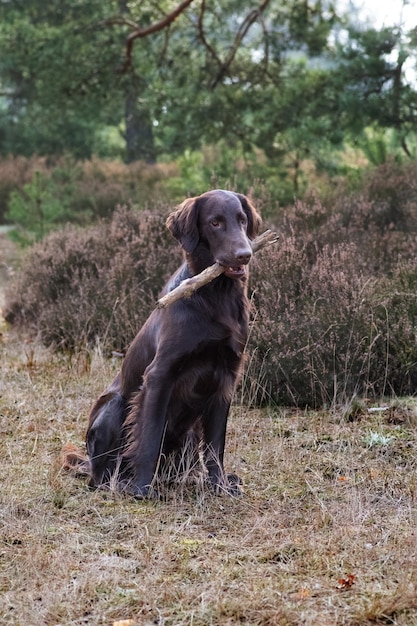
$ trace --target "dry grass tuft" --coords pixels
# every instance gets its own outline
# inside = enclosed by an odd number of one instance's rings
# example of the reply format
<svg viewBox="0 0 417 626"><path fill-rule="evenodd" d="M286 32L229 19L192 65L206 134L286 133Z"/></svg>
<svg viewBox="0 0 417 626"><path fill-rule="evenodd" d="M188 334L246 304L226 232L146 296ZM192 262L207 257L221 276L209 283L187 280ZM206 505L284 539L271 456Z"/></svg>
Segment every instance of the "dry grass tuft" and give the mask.
<svg viewBox="0 0 417 626"><path fill-rule="evenodd" d="M317 412L283 409L247 409L242 403L233 407L227 441L226 467L244 478L246 496L237 499L214 496L204 483L204 476L187 465L181 477L167 473L164 478L165 502L137 502L109 493L89 490L83 481L73 479L60 470L59 451L65 441L82 446L89 404L121 365L118 361L105 360L98 347L86 357L54 354L35 343L27 343L5 328L0 347L0 422L3 450L0 466L1 493L0 570L0 622L33 626L110 624L131 619L133 624L218 625L354 626L391 623L400 626L417 624L417 550L416 531L417 511L416 400L410 399L388 403L386 411L361 411L360 419L347 420L342 411ZM354 584L340 587L339 580L354 575Z"/></svg>

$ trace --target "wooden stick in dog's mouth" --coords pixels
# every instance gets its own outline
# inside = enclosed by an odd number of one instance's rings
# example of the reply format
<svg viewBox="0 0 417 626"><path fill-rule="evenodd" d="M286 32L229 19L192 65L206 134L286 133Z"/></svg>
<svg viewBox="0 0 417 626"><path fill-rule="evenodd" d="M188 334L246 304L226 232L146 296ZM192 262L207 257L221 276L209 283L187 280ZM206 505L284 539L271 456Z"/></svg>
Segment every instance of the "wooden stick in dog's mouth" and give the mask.
<svg viewBox="0 0 417 626"><path fill-rule="evenodd" d="M231 269L216 263L196 275L183 281L174 289L158 300L157 305L158 308L165 308L169 306L180 299L190 297L193 293L204 285L209 283L223 273L227 272ZM264 248L277 242L280 236L273 231L267 230L252 241L251 244L253 254Z"/></svg>

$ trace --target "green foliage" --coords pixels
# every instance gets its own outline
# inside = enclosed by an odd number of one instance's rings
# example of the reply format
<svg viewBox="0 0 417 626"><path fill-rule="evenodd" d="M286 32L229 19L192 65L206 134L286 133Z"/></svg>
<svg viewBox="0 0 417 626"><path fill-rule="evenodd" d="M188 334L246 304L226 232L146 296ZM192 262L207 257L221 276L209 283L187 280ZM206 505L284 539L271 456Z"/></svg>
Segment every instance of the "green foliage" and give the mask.
<svg viewBox="0 0 417 626"><path fill-rule="evenodd" d="M18 228L10 233L18 241L25 244L41 239L52 230L68 222L83 224L87 223L90 219L92 212L86 203L77 204L80 199L79 184L83 176L82 165L68 158L54 164L53 168L44 167L43 171L35 170L30 181L21 188L11 192L8 202L8 208L5 214L5 219Z"/></svg>
<svg viewBox="0 0 417 626"><path fill-rule="evenodd" d="M54 192L52 181L41 173L36 171L31 182L26 184L21 192L17 191L12 192L10 196L9 207L5 217L10 221L17 224L25 230L26 236L24 235L22 240L40 239L46 235L51 229L67 217L65 207L57 198Z"/></svg>
<svg viewBox="0 0 417 626"><path fill-rule="evenodd" d="M0 112L0 146L3 154L71 154L78 158L89 158L94 154L153 162L158 158L180 159L191 191L209 178L186 160L207 146L219 146L223 155L233 152L233 163L240 159L253 160L253 153L266 155L271 176L275 170L286 189L285 195L302 195L306 186L302 165L307 159L319 170L338 175L341 166L336 153L349 141L363 146L372 162L380 163L393 151L393 144L382 131L389 127L396 140L395 151L413 155L410 134L415 126L416 90L404 74L415 49L415 40L399 29L360 29L328 3L301 0L265 3L263 12L254 13L252 0L193 4L166 29L135 41L130 66L126 65L126 39L136 23L142 28L156 23L178 5L175 1L106 3L96 0L87 3L76 0L30 0L24 3L1 3L0 8ZM230 180L236 175L224 161L208 175ZM369 128L375 129L375 138L363 134ZM172 187L181 192L179 180Z"/></svg>
<svg viewBox="0 0 417 626"><path fill-rule="evenodd" d="M175 164L149 166L140 162L127 165L117 161L102 161L95 159L85 162L77 161L69 157L62 157L53 161L34 157L28 159L20 158L0 160L0 211L11 225L16 226L16 230L12 233L17 240L26 244L41 238L51 230L58 228L68 222L80 225L85 225L112 214L118 204L131 202L140 208L157 205L166 199L165 181L170 180L177 171Z"/></svg>
<svg viewBox="0 0 417 626"><path fill-rule="evenodd" d="M364 29L350 26L348 29L349 39L338 45L333 53L337 70L335 83L341 114L342 127L346 133L355 139L359 136L370 126L379 131L378 159L381 163L381 129L390 129L405 155L412 156L407 143L409 134L415 129L417 94L413 81L407 76L406 67L412 60L415 70L414 53L415 43L410 35L398 27L385 27L378 31L374 29Z"/></svg>
<svg viewBox="0 0 417 626"><path fill-rule="evenodd" d="M179 171L179 175L167 181L166 186L172 196L179 199L188 195L191 196L199 195L199 190L208 188L207 172L204 167L204 158L201 152L192 151L187 149L177 160Z"/></svg>
<svg viewBox="0 0 417 626"><path fill-rule="evenodd" d="M117 205L130 203L141 209L158 207L163 202L178 203L188 196L197 195L206 190L215 187L239 189L245 193L251 192L257 197L268 195L268 205L292 201L293 193L291 182L285 184L285 168L272 167L261 151L254 151L244 157L239 147L233 149L223 142L217 145L206 146L200 151L187 151L174 162L150 165L140 162L129 164L113 161L93 159L89 161L77 161L69 157L58 158L54 160L36 157L26 159L22 157L0 160L0 212L8 222L18 227L17 235L20 241L27 242L67 222L84 225L103 217L110 217ZM45 215L39 213L39 203L44 211L53 204L58 211L45 222ZM270 211L269 207L265 209L266 217Z"/></svg>
<svg viewBox="0 0 417 626"><path fill-rule="evenodd" d="M169 196L180 202L184 197L198 195L204 190L212 188L230 188L239 189L244 193L268 195L274 204L278 202L284 204L292 201L294 192L292 182L286 180L286 172L284 166L277 164L272 164L261 151L255 149L251 152L245 153L240 145L229 147L226 142L222 141L216 144L204 146L201 151L187 151L176 160L179 175L168 178L163 184Z"/></svg>
<svg viewBox="0 0 417 626"><path fill-rule="evenodd" d="M110 119L117 124L120 115L115 113L122 105L115 78L115 64L121 40L117 41L114 32L98 27L99 21L107 17L111 7L97 0L86 3L68 0L63 2L56 0L46 3L35 0L23 3L3 3L0 9L2 18L0 44L0 76L5 95L3 101L4 114L1 119L2 154L59 154L70 152L77 157L91 157L96 132ZM108 89L112 81L114 86L111 98Z"/></svg>

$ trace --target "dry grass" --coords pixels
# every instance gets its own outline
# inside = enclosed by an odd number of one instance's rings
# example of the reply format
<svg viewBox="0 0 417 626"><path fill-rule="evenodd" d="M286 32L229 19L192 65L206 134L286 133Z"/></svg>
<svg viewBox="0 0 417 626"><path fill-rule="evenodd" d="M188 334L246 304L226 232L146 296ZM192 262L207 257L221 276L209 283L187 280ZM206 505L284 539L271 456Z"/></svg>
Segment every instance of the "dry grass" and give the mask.
<svg viewBox="0 0 417 626"><path fill-rule="evenodd" d="M239 473L244 479L246 495L238 499L215 496L198 486L173 485L165 502L138 502L87 489L85 484L61 473L57 459L63 442L82 443L89 405L121 364L103 359L100 350L68 359L51 353L5 329L0 346L0 425L3 451L0 463L1 497L0 553L0 623L35 626L113 624L116 620L131 619L133 624L202 625L262 624L331 626L376 624L417 625L417 435L417 401L399 401L386 411L368 413L364 405L324 413L235 407L231 416L227 447L227 469ZM350 586L348 573L356 577Z"/></svg>
<svg viewBox="0 0 417 626"><path fill-rule="evenodd" d="M417 625L417 400L390 401L388 410L369 412L366 403L355 399L338 410L321 412L233 407L228 434L226 468L243 476L246 496L236 499L214 496L199 483L180 483L169 488L166 502L139 502L88 489L83 481L74 480L60 471L58 457L63 442L82 444L90 404L121 365L119 361L105 360L99 350L70 357L55 354L3 326L0 330L0 433L2 445L0 468L0 623L29 626L106 625L129 619L131 625L233 625L324 626ZM0 246L0 263L13 256L13 250Z"/></svg>

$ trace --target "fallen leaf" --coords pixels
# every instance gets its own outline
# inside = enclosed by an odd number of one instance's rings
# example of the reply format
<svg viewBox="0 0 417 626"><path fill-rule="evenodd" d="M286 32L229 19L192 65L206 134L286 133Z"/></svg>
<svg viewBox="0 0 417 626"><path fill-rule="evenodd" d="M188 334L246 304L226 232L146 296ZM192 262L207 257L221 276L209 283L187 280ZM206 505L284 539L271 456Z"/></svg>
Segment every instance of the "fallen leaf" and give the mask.
<svg viewBox="0 0 417 626"><path fill-rule="evenodd" d="M356 580L356 576L350 573L349 573L343 578L339 578L338 581L339 586L338 587L339 590L344 591L349 589L354 585Z"/></svg>

